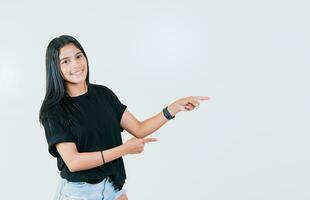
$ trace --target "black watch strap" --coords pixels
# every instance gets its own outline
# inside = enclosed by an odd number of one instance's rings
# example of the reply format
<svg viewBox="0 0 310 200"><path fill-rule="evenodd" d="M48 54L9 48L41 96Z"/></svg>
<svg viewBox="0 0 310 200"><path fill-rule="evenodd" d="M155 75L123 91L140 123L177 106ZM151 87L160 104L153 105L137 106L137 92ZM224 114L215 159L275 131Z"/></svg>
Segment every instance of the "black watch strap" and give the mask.
<svg viewBox="0 0 310 200"><path fill-rule="evenodd" d="M164 116L169 120L173 119L175 116L172 116L170 113L167 108L168 108L168 106L164 108L163 111Z"/></svg>

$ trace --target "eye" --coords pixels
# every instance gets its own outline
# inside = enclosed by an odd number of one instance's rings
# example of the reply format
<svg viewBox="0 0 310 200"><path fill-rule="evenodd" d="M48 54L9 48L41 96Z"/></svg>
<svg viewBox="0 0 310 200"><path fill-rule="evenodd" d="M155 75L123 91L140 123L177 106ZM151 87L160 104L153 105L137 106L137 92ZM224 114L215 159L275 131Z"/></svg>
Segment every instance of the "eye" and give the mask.
<svg viewBox="0 0 310 200"><path fill-rule="evenodd" d="M70 61L69 60L65 60L60 64L69 64Z"/></svg>
<svg viewBox="0 0 310 200"><path fill-rule="evenodd" d="M80 54L78 55L77 56L78 59L83 57L83 54Z"/></svg>

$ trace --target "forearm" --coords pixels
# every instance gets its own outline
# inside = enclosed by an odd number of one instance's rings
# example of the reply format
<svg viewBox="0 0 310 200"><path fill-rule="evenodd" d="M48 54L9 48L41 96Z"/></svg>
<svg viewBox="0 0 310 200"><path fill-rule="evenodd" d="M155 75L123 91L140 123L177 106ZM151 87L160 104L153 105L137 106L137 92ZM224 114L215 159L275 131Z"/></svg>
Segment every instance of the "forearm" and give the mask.
<svg viewBox="0 0 310 200"><path fill-rule="evenodd" d="M168 121L166 117L164 116L162 110L161 112L154 116L141 122L140 126L139 135L140 138L143 138L151 134L157 130L161 127ZM177 110L173 105L169 105L171 106L168 106L168 110L173 116L177 114L178 111Z"/></svg>
<svg viewBox="0 0 310 200"><path fill-rule="evenodd" d="M95 151L97 152L77 152L72 158L69 165L70 167L70 171L73 172L81 171L90 169L103 165L103 162L102 157L100 151ZM127 154L127 153L126 149L124 145L122 145L106 150L102 151L105 162L106 163L107 163L118 158L123 156Z"/></svg>

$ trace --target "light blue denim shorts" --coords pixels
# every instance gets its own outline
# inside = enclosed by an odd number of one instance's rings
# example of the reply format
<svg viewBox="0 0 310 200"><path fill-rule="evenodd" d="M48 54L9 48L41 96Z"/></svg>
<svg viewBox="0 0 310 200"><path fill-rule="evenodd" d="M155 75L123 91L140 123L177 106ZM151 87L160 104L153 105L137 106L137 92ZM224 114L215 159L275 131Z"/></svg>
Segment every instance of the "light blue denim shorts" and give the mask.
<svg viewBox="0 0 310 200"><path fill-rule="evenodd" d="M107 178L103 179L100 183L93 184L85 182L70 182L66 179L60 178L56 193L54 197L54 200L115 200L122 195L126 194L126 190L124 189L119 190L117 189L113 186L111 178Z"/></svg>

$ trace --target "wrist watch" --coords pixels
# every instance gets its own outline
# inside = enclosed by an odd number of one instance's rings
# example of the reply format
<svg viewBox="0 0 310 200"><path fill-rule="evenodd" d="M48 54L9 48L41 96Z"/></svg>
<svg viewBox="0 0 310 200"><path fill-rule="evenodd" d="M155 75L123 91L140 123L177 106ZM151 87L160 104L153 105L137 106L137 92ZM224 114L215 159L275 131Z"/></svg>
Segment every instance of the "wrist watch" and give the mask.
<svg viewBox="0 0 310 200"><path fill-rule="evenodd" d="M169 120L173 119L175 116L172 116L170 113L167 108L168 108L168 106L164 108L163 111L164 116Z"/></svg>

